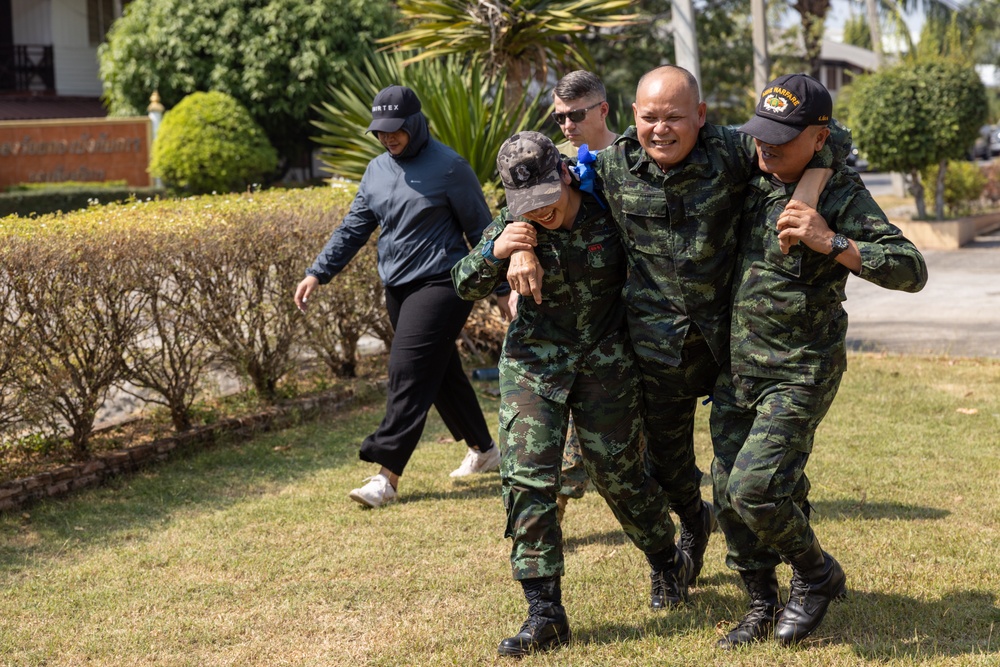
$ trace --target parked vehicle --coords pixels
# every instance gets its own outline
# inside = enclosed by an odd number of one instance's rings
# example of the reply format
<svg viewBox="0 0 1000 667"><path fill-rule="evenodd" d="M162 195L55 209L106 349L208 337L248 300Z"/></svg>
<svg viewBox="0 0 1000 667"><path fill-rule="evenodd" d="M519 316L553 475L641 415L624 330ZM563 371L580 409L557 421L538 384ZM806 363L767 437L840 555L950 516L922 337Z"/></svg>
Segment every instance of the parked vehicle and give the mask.
<svg viewBox="0 0 1000 667"><path fill-rule="evenodd" d="M988 144L990 157L1000 155L1000 126L994 126L989 135L989 140Z"/></svg>
<svg viewBox="0 0 1000 667"><path fill-rule="evenodd" d="M998 141L997 136L1000 130L997 126L989 125L985 125L980 128L979 134L969 152L969 159L974 160L986 160L995 154L1000 153L1000 144L998 144L996 150L992 149L991 143Z"/></svg>
<svg viewBox="0 0 1000 667"><path fill-rule="evenodd" d="M868 170L870 165L866 159L862 157L857 147L852 146L847 158L846 159L846 164L858 172L864 172Z"/></svg>

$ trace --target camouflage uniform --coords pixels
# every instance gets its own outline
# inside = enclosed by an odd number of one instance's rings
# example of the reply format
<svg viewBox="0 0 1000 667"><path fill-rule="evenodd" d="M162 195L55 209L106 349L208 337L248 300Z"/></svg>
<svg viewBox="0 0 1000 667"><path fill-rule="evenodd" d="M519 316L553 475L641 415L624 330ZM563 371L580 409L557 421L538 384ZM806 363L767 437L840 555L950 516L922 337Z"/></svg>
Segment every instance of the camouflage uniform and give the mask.
<svg viewBox="0 0 1000 667"><path fill-rule="evenodd" d="M626 246L630 273L623 294L628 310L628 326L643 380L646 452L656 477L669 495L671 508L679 512L699 502L701 473L696 465L693 444L693 424L697 398L710 394L720 369L728 357L730 287L736 258L737 225L747 183L757 170L753 140L731 128L707 124L701 128L696 145L682 163L664 172L639 144L635 128L631 126L614 145L599 153L595 166ZM808 167L829 167L833 162L833 150L824 146ZM851 135L838 127L828 144L845 152Z"/></svg>
<svg viewBox="0 0 1000 667"><path fill-rule="evenodd" d="M647 474L640 447L642 425L639 384L626 328L621 293L626 267L621 241L606 213L590 195L584 195L573 229L548 230L538 226L536 254L545 272L545 299L540 306L529 298L519 302L519 313L507 333L499 366L501 395L499 437L504 503L507 515L506 536L513 539L511 562L515 580L560 576L564 572L561 532L556 516L556 495L560 487L560 468L569 412L574 414L587 472L630 538L644 552L651 555L673 548L673 529L662 488ZM511 218L505 208L486 231L480 244L451 270L457 292L465 299L485 298L506 274L508 261L490 267L480 253L483 243L499 235Z"/></svg>
<svg viewBox="0 0 1000 667"><path fill-rule="evenodd" d="M804 469L812 449L815 430L833 402L845 368L847 316L842 307L849 270L835 260L798 243L785 255L779 250L776 221L794 190L762 174L752 180L743 210L738 271L734 285L731 344L731 372L721 374L714 396L711 425L715 456L712 468L717 516L730 546L726 563L733 569L748 571L774 568L781 558L804 552L814 540L805 511L809 485ZM863 186L845 167L835 173L820 198L818 210L832 229L857 242L862 258L860 277L886 288L914 292L926 283L926 267L920 253L886 218Z"/></svg>
<svg viewBox="0 0 1000 667"><path fill-rule="evenodd" d="M568 433L564 448L561 475L561 486L559 495L577 499L582 498L585 493L589 480L585 467L578 434L577 434L572 414L569 419ZM579 149L568 140L556 145L557 150L564 156L574 159L578 157Z"/></svg>
<svg viewBox="0 0 1000 667"><path fill-rule="evenodd" d="M561 468L561 485L559 491L559 495L577 499L582 498L585 493L589 480L585 466L581 448L580 441L572 414L571 414L568 421L567 437L564 446Z"/></svg>
<svg viewBox="0 0 1000 667"><path fill-rule="evenodd" d="M627 306L628 327L643 379L645 432L649 460L675 511L700 499L700 472L696 466L693 448L693 421L697 397L709 394L724 356L728 331L728 295L734 260L738 207L751 172L752 140L745 140L734 131L706 124L701 130L697 144L683 163L664 173L639 144L635 128L631 127L612 146L598 154L596 168L626 247L630 274L622 295Z"/></svg>

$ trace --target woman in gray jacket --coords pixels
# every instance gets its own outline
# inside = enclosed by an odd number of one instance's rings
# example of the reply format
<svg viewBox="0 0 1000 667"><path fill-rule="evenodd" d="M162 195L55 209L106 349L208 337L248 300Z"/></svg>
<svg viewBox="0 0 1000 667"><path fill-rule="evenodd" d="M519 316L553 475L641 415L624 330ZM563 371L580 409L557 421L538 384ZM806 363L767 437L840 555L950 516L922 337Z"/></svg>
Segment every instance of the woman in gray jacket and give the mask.
<svg viewBox="0 0 1000 667"><path fill-rule="evenodd" d="M370 161L350 210L297 287L294 302L304 311L311 292L341 271L379 226L378 271L385 288L386 305L395 333L389 356L387 411L378 429L361 443L360 459L381 465L381 471L349 494L352 500L373 508L397 499L398 480L421 437L429 407L433 404L456 439L465 440L470 450L452 477L498 469L500 458L454 344L473 306L457 296L451 283L450 268L476 245L492 217L477 179L469 164L452 149L431 138L417 95L407 87L392 85L379 92L372 104L372 121L367 131L374 132L387 151Z"/></svg>

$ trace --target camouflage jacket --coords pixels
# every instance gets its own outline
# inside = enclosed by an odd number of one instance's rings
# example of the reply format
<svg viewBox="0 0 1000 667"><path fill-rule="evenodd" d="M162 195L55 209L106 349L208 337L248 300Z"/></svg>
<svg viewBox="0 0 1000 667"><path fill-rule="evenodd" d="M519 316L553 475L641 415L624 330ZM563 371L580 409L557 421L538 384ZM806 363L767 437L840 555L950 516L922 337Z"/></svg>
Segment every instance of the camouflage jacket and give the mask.
<svg viewBox="0 0 1000 667"><path fill-rule="evenodd" d="M737 227L747 184L757 169L753 139L731 128L705 124L695 146L683 163L665 172L643 151L633 126L609 148L599 153L595 166L626 247L630 274L622 296L627 304L629 333L640 355L674 367L681 363L681 347L692 324L701 330L719 364L728 356L729 308L732 278L736 259ZM833 163L833 152L826 146L808 166L825 168ZM835 136L834 145L851 142L846 129Z"/></svg>
<svg viewBox="0 0 1000 667"><path fill-rule="evenodd" d="M589 195L585 195L572 229L549 230L536 226L538 242L535 251L544 272L543 304L537 305L530 297L518 300L518 315L508 329L499 366L501 373L512 375L521 386L553 401L565 403L578 373L585 368L594 373L608 391L618 398L629 385L621 379L635 377L634 361L628 339L621 293L626 273L625 257L620 238L607 212ZM456 290L462 298L472 300L486 297L506 275L508 260L491 267L480 254L485 241L498 237L511 219L504 208L483 234L483 239L472 252L453 267L452 276Z"/></svg>
<svg viewBox="0 0 1000 667"><path fill-rule="evenodd" d="M842 373L846 367L845 337L849 318L842 307L849 270L838 262L799 243L785 255L780 252L776 223L794 188L761 175L752 180L744 206L739 248L739 266L734 288L731 350L734 375L815 382ZM845 166L835 173L820 197L818 210L832 229L857 242L862 258L861 278L888 289L916 292L924 287L928 274L921 254L886 217L865 188Z"/></svg>

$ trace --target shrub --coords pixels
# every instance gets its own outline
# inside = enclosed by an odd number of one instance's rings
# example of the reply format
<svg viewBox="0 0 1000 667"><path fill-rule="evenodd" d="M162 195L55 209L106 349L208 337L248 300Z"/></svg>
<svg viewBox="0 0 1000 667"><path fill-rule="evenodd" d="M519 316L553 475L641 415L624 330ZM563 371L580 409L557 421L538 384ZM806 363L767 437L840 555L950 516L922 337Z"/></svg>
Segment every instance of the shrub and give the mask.
<svg viewBox="0 0 1000 667"><path fill-rule="evenodd" d="M125 202L131 199L143 199L159 197L164 194L164 190L160 188L128 186L124 184L108 185L87 184L75 185L58 183L42 188L32 185L11 187L7 193L0 193L0 218L8 215L31 216L39 216L53 213L73 211L86 208L91 205Z"/></svg>
<svg viewBox="0 0 1000 667"><path fill-rule="evenodd" d="M870 161L884 169L908 174L919 218L925 218L924 182L919 175L925 167L963 158L966 148L971 145L985 119L986 107L985 87L972 66L945 59L909 63L905 62L859 77L853 85L848 106L854 137L858 145L863 146ZM935 213L941 215L945 204L936 201Z"/></svg>
<svg viewBox="0 0 1000 667"><path fill-rule="evenodd" d="M167 405L177 429L189 424L192 401L202 387L209 354L251 380L260 398L271 398L282 375L296 362L294 342L302 337L302 321L292 302L293 290L303 271L349 206L349 196L323 188L110 205L60 216L0 219L0 430L5 446L28 431L58 442L68 436L74 458L86 458L95 417L111 387L123 388L128 382L162 396L142 399Z"/></svg>
<svg viewBox="0 0 1000 667"><path fill-rule="evenodd" d="M949 215L956 217L969 214L978 203L983 194L987 180L981 169L972 162L964 161L948 161L944 182L944 204ZM934 184L938 173L938 165L933 165L922 169L921 177L924 182L930 184ZM935 190L929 187L924 192L925 201L928 207L934 207Z"/></svg>
<svg viewBox="0 0 1000 667"><path fill-rule="evenodd" d="M984 199L992 206L1000 205L1000 161L995 161L988 165L982 168L982 173L985 180L983 195Z"/></svg>
<svg viewBox="0 0 1000 667"><path fill-rule="evenodd" d="M175 107L187 94L206 89L227 93L241 102L266 132L270 141L286 159L308 152L312 107L324 99L327 86L337 84L344 72L353 71L372 47L373 40L393 31L397 12L392 0L136 0L125 5L123 16L114 22L97 54L105 99L114 116L145 115L151 92L157 90L167 108Z"/></svg>
<svg viewBox="0 0 1000 667"><path fill-rule="evenodd" d="M165 115L152 151L150 171L174 189L197 194L239 191L261 181L277 168L277 154L260 127L239 102L224 93L211 92L190 94Z"/></svg>
<svg viewBox="0 0 1000 667"><path fill-rule="evenodd" d="M0 246L0 280L10 292L9 307L3 314L6 328L16 327L21 338L17 353L20 371L12 381L18 394L23 395L22 411L38 428L54 434L67 428L74 458L82 460L88 457L88 440L98 411L111 387L123 377L122 346L135 335L140 323L143 300L135 294L136 277L142 273L140 239L119 233L118 229L97 224L67 224L66 218L48 218L44 224L8 218L7 233Z"/></svg>

